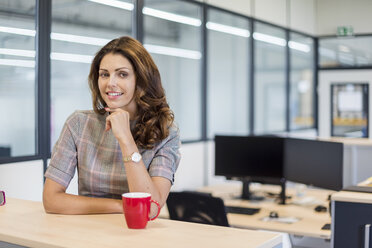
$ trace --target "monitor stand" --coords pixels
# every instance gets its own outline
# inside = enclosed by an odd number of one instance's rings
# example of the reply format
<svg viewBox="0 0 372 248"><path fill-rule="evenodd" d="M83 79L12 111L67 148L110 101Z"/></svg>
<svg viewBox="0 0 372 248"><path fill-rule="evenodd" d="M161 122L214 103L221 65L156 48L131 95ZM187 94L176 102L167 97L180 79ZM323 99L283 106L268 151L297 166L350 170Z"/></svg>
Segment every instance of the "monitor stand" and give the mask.
<svg viewBox="0 0 372 248"><path fill-rule="evenodd" d="M243 179L242 181L243 183L241 199L243 199L255 201L259 201L264 199L264 197L262 196L257 196L250 192L249 185L252 182L249 180ZM280 198L279 204L284 205L286 200L285 187L286 189L286 182L285 178L282 178L280 181L279 185L281 186L281 191L279 194L279 200Z"/></svg>
<svg viewBox="0 0 372 248"><path fill-rule="evenodd" d="M242 199L255 201L259 201L264 200L264 198L263 196L259 196L255 195L251 192L250 193L249 184L252 182L249 180L242 179L243 184L242 189L242 194L240 198Z"/></svg>

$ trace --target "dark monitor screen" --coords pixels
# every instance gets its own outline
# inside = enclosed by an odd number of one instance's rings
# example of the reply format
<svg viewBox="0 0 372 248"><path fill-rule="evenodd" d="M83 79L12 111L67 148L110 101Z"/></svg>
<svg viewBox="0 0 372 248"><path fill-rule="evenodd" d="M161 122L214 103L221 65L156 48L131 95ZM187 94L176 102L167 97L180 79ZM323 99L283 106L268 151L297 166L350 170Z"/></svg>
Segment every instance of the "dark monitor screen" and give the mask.
<svg viewBox="0 0 372 248"><path fill-rule="evenodd" d="M343 144L341 143L313 140L287 138L285 146L284 164L285 178L290 181L301 183L327 189L336 190L342 190L343 158Z"/></svg>
<svg viewBox="0 0 372 248"><path fill-rule="evenodd" d="M277 179L273 181L279 182L279 179L283 177L283 160L284 138L277 137L257 136L223 136L217 135L215 138L215 175L219 175L228 177L233 177L246 178L252 181L262 178L262 182L271 183L266 180L272 178Z"/></svg>

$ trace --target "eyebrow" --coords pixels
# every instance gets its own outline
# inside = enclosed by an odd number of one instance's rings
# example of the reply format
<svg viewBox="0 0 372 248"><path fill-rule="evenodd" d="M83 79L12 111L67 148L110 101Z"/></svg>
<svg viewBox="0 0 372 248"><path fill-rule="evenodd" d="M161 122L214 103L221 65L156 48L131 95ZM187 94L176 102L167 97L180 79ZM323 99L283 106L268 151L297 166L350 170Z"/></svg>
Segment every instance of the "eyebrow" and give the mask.
<svg viewBox="0 0 372 248"><path fill-rule="evenodd" d="M132 70L130 68L126 67L121 67L116 69L114 70L116 71L118 71L122 69ZM99 68L99 70L103 70L108 71L108 70L103 68Z"/></svg>

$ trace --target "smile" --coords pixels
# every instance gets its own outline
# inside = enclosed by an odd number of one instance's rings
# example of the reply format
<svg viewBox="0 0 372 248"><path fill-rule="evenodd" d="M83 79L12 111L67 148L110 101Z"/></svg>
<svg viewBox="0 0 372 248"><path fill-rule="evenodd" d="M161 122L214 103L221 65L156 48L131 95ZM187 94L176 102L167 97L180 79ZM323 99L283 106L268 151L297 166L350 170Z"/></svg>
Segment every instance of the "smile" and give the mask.
<svg viewBox="0 0 372 248"><path fill-rule="evenodd" d="M108 92L107 95L112 96L119 96L123 94L124 93L116 92Z"/></svg>

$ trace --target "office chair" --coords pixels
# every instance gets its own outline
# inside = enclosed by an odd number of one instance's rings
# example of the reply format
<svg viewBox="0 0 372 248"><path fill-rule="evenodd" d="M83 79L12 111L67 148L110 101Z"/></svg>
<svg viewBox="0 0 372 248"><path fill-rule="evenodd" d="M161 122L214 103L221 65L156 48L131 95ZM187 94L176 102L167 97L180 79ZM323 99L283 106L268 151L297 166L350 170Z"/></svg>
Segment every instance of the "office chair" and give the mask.
<svg viewBox="0 0 372 248"><path fill-rule="evenodd" d="M211 194L198 192L188 191L182 192L170 192L167 201L167 207L170 215L170 219L175 220L198 223L215 225L224 226L229 226L226 214L226 212L223 200L221 198L213 197Z"/></svg>

